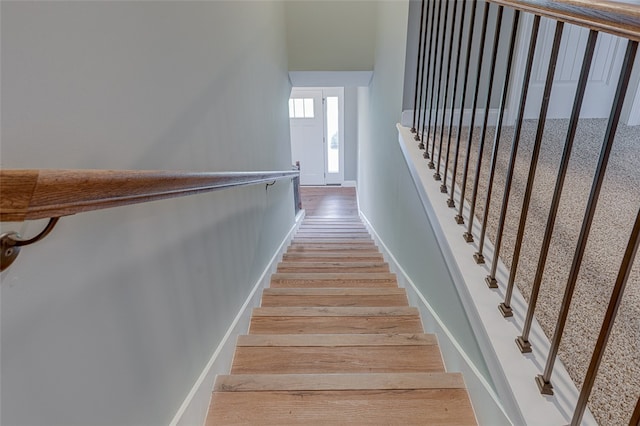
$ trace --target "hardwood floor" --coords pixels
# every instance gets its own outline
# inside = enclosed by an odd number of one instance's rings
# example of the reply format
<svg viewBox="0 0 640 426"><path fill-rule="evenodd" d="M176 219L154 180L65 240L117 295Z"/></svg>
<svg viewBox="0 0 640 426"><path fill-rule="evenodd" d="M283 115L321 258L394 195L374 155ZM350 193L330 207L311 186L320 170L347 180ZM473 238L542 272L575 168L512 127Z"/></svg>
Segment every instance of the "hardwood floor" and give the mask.
<svg viewBox="0 0 640 426"><path fill-rule="evenodd" d="M303 188L302 202L306 217L263 294L261 306L253 310L248 334L238 338L230 375L217 376L206 425L360 425L383 424L422 425L476 425L475 415L461 374L446 372L436 336L424 333L418 309L409 306L405 290L398 287L396 279L357 215L357 206L354 188Z"/></svg>
<svg viewBox="0 0 640 426"><path fill-rule="evenodd" d="M358 212L355 187L319 187L301 186L300 192L302 207L306 212L306 217L313 217L317 216L328 217L343 217L358 216Z"/></svg>

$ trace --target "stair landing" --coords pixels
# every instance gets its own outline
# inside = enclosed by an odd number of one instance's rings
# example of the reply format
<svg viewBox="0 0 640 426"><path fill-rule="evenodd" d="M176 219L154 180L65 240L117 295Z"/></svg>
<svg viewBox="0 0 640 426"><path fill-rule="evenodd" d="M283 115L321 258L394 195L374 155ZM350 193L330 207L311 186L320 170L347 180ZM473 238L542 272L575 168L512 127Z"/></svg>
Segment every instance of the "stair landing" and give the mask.
<svg viewBox="0 0 640 426"><path fill-rule="evenodd" d="M217 376L206 425L360 425L383 424L419 425L477 425L475 415L461 373L446 373L436 335L425 334L416 308L409 307L405 290L400 287L358 216L337 217L306 217L271 280L271 286L263 291L261 307L254 309L248 335L239 336L230 375Z"/></svg>

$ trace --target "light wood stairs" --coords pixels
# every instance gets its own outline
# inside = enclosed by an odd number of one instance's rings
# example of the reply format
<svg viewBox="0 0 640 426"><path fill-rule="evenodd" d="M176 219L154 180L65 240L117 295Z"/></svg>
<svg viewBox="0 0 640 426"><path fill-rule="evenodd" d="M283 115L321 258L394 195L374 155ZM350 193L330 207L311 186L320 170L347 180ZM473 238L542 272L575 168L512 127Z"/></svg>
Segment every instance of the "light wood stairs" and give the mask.
<svg viewBox="0 0 640 426"><path fill-rule="evenodd" d="M471 425L477 423L461 373L446 373L435 335L424 334L417 308L408 306L405 290L400 287L358 216L336 218L309 217L304 220L271 281L271 286L263 291L261 307L254 309L248 335L239 336L230 375L217 376L206 425L355 425L389 424L400 425Z"/></svg>

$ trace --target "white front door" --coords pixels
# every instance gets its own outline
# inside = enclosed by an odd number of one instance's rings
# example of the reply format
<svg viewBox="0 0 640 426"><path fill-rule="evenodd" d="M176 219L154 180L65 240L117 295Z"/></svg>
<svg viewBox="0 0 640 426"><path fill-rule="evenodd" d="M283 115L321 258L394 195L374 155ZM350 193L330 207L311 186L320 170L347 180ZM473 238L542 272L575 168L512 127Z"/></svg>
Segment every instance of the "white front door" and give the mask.
<svg viewBox="0 0 640 426"><path fill-rule="evenodd" d="M289 108L292 158L294 162L300 161L300 185L311 185L342 184L344 180L344 119L344 88L294 88L289 99Z"/></svg>
<svg viewBox="0 0 640 426"><path fill-rule="evenodd" d="M300 163L300 185L325 185L324 137L324 109L322 105L322 90L298 89L293 88L289 102L291 143L292 151L292 161Z"/></svg>

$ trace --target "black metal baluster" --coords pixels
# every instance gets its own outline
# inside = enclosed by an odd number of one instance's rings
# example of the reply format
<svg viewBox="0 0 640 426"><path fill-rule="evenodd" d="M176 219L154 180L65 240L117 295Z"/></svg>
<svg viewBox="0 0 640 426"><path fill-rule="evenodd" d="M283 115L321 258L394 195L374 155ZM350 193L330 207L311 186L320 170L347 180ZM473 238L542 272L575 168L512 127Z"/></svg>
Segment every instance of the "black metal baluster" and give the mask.
<svg viewBox="0 0 640 426"><path fill-rule="evenodd" d="M454 195L456 178L462 127L464 106L466 94L469 72L469 66L475 21L477 1L473 0L470 19L468 39L463 87L460 104L460 115L457 130L456 142L454 160L452 174L451 191L450 196L447 202L448 207L455 208ZM450 120L450 129L453 123L456 90L457 88L459 67L460 63L460 57L464 27L465 7L467 2L463 1L461 16L461 20L458 44L458 53L455 76L454 89L454 93L452 97L452 110ZM447 170L445 167L445 177L443 185L446 185L446 176ZM451 135L449 132L449 145L451 141ZM448 158L446 162L448 166Z"/></svg>
<svg viewBox="0 0 640 426"><path fill-rule="evenodd" d="M529 83L531 79L531 71L533 67L533 60L535 56L536 46L538 42L538 35L540 28L540 16L536 14L533 20L533 26L531 30L531 38L529 42L529 50L527 54L527 63L525 67L524 76L520 93L520 101L513 134L513 139L511 143L511 153L509 156L509 163L502 196L502 206L500 209L500 219L498 219L498 229L496 233L496 242L493 251L493 262L491 265L491 272L486 276L485 281L490 288L498 288L498 282L496 279L496 272L498 268L498 262L500 258L500 249L502 245L502 238L509 202L509 196L511 192L511 184L513 177L520 140L520 134L522 130L522 123L524 116L524 110L527 103L527 96L529 92Z"/></svg>
<svg viewBox="0 0 640 426"><path fill-rule="evenodd" d="M639 210L627 245L610 300L592 356L581 390L571 423L572 426L578 426L581 422L605 349L614 324L618 309L621 303L624 292L640 242L640 210Z"/></svg>
<svg viewBox="0 0 640 426"><path fill-rule="evenodd" d="M434 136L432 141L431 158L427 166L432 169L436 166L434 165L435 153L435 138L437 130L438 116L438 112L440 108L440 98L443 68L445 52L446 36L445 38L448 16L448 0L444 0L445 3L444 8L444 14L442 32L442 40L440 50L440 61L438 75L438 81L436 95L436 99L434 121ZM442 160L438 157L438 163ZM444 113L444 106L443 109L443 115Z"/></svg>
<svg viewBox="0 0 640 426"><path fill-rule="evenodd" d="M480 264L485 262L483 254L483 250L489 212L491 199L492 190L496 167L498 150L499 150L504 114L504 108L507 101L512 64L517 34L519 25L520 11L516 10L514 14L508 52L507 67L505 71L505 78L503 84L502 93L499 110L499 115L495 133L491 161L488 185L485 201L484 213L482 223L480 236L478 246L478 250L474 255L475 261Z"/></svg>
<svg viewBox="0 0 640 426"><path fill-rule="evenodd" d="M418 116L417 120L416 133L414 136L414 140L419 142L418 149L424 149L424 145L422 141L422 138L424 130L424 122L421 130L420 126L421 118L424 114L423 107L423 93L426 99L427 82L425 81L428 77L428 69L430 57L429 55L429 60L425 60L427 44L427 38L429 14L430 1L426 0L425 10L426 8L426 16L424 20L424 29L421 34L423 39L421 55L422 55L422 61L420 83L421 84L420 89L418 107ZM425 74L425 64L428 67Z"/></svg>
<svg viewBox="0 0 640 426"><path fill-rule="evenodd" d="M431 30L429 40L429 44L426 79L424 91L425 94L424 99L424 109L422 119L422 124L421 141L418 149L425 149L424 158L429 158L427 146L424 143L424 134L426 126L426 119L427 115L426 110L428 102L428 91L430 82L432 50L434 29L435 27L435 1L431 1L431 7L427 11L427 21L430 14L431 16L431 22L430 26ZM425 49L427 48L426 39L425 37ZM425 36L426 38L426 31Z"/></svg>
<svg viewBox="0 0 640 426"><path fill-rule="evenodd" d="M542 393L548 393L552 388L550 381L555 360L566 323L571 302L591 227L610 154L613 144L629 81L638 43L634 41L628 41L627 48L614 99L613 105L597 167L581 228L575 253L572 262L568 280L561 306L560 313L552 341L544 373L535 378Z"/></svg>
<svg viewBox="0 0 640 426"><path fill-rule="evenodd" d="M451 114L449 117L449 130L447 140L447 155L444 164L444 177L440 186L440 191L444 194L448 193L447 184L447 175L449 171L449 154L451 150L451 129L453 126L453 112L456 102L456 95L458 92L458 73L460 70L460 59L462 56L462 36L464 32L464 17L466 10L467 2L463 0L460 15L460 27L458 33L458 48L456 56L456 63L453 80L453 92L451 95ZM453 18L455 24L455 6L459 3L455 0L454 5L454 11ZM460 141L460 129L458 129L458 141ZM451 40L451 45L453 45L453 40ZM453 202L453 198L449 201ZM450 204L449 207L453 207Z"/></svg>
<svg viewBox="0 0 640 426"><path fill-rule="evenodd" d="M478 51L478 66L475 84L475 91L472 105L471 116L465 162L461 187L461 192L459 204L459 212L455 219L458 224L463 224L464 222L463 214L464 202L471 149L473 138L473 129L475 122L476 111L479 92L480 81L482 69L483 57L486 35L486 30L490 4L486 1L484 8L483 21L482 26L480 43ZM467 239L467 233L464 234L466 242L472 242Z"/></svg>
<svg viewBox="0 0 640 426"><path fill-rule="evenodd" d="M632 415L630 421L629 426L639 426L640 424L640 397L639 397Z"/></svg>
<svg viewBox="0 0 640 426"><path fill-rule="evenodd" d="M417 123L416 118L417 111L422 101L422 81L424 70L424 50L422 45L423 43L423 26L424 18L425 0L421 0L421 5L420 22L418 51L416 67L416 77L414 97L414 105L413 118L411 132L417 134L416 126L417 128L419 121L419 116ZM420 92L420 100L418 100L418 92Z"/></svg>
<svg viewBox="0 0 640 426"><path fill-rule="evenodd" d="M480 134L480 139L478 149L478 156L476 164L475 173L472 188L472 195L470 205L469 219L467 231L464 235L465 241L470 242L474 241L472 232L478 188L480 176L484 146L486 138L486 129L487 125L494 80L495 71L500 35L504 7L499 5L497 13L492 51L489 74L489 83L487 91L487 97L484 112L483 122Z"/></svg>
<svg viewBox="0 0 640 426"><path fill-rule="evenodd" d="M597 38L597 31L591 30L588 38L573 105L566 140L561 159L544 235L536 272L533 283L522 334L515 340L522 353L531 352L531 346L528 338L536 305L542 278L550 244L561 195L577 127L582 104Z"/></svg>
<svg viewBox="0 0 640 426"><path fill-rule="evenodd" d="M434 179L441 180L440 171L442 149L446 116L446 107L448 96L450 81L451 68L455 30L455 26L457 7L458 2L455 0L453 2L453 6L450 35L446 75L445 90L443 104L442 122L440 134L438 156L438 162ZM441 186L441 192L446 193L446 185L444 185L444 192ZM453 114L453 107L451 110L451 114ZM448 166L445 163L445 168ZM449 132L450 134L450 127ZM448 163L448 156L447 161Z"/></svg>
<svg viewBox="0 0 640 426"><path fill-rule="evenodd" d="M438 8L435 32L435 43L431 45L434 55L434 61L431 79L430 98L428 112L427 127L427 132L424 158L429 159L429 143L431 132L433 105L435 94L436 68L438 57L438 45L439 39L442 4L442 0L438 0ZM430 155L433 156L433 148ZM425 110L425 117L427 113Z"/></svg>
<svg viewBox="0 0 640 426"><path fill-rule="evenodd" d="M540 150L543 137L545 124L560 46L564 25L562 22L557 22L555 32L548 68L536 134L523 202L516 239L512 263L509 273L507 288L504 301L499 305L499 309L504 317L509 317L513 314L510 306L512 294L515 282L521 247L522 245L528 212L529 205L532 193ZM504 223L504 216L506 213L506 204L503 204L504 208L501 218L501 222L499 230L499 240L501 240ZM487 277L487 283L494 282L497 264L492 265L491 275ZM508 193L507 198L503 203L508 203Z"/></svg>

